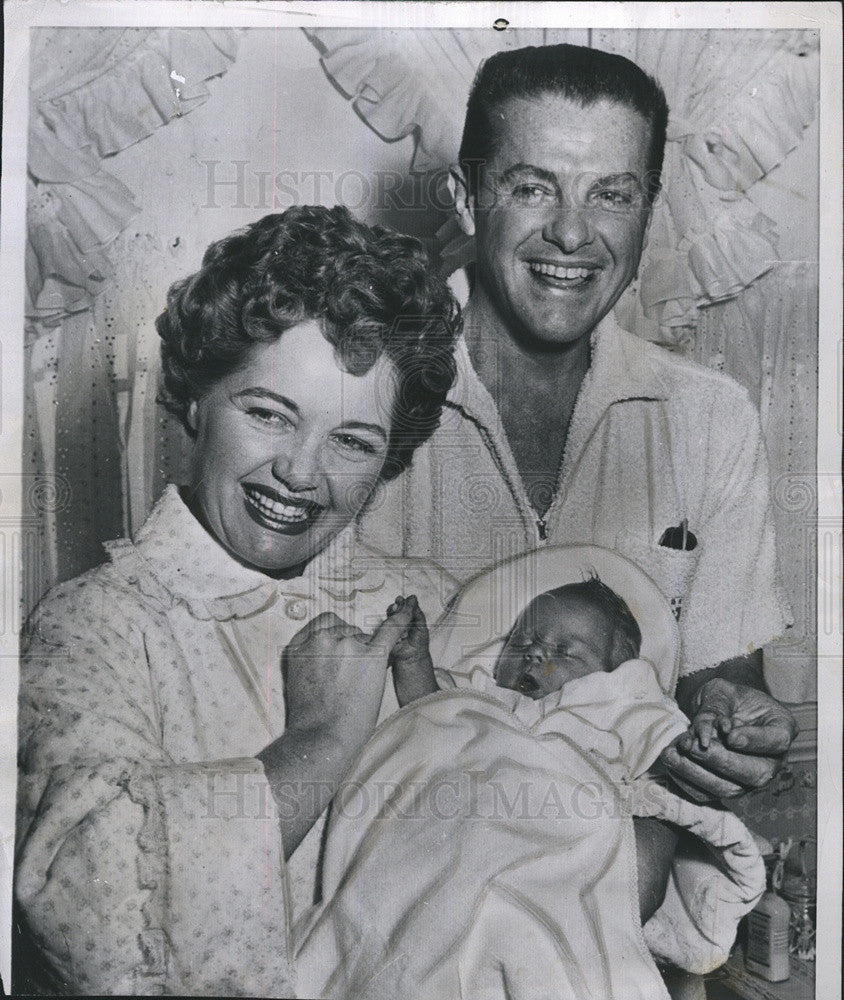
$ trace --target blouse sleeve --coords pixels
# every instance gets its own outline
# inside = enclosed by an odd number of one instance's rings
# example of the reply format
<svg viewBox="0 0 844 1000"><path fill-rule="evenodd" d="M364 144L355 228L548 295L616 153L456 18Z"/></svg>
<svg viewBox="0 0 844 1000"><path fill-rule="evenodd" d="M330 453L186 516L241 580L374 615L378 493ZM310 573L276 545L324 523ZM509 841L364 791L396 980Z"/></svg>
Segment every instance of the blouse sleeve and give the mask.
<svg viewBox="0 0 844 1000"><path fill-rule="evenodd" d="M30 645L21 664L20 747L15 898L49 981L63 992L121 994L192 993L292 995L285 916L287 894L278 823L268 812L271 800L260 763L252 759L186 762L173 761L164 750L147 657L143 626L114 592L83 578L61 588L45 601L36 617ZM242 803L265 803L264 818Z"/></svg>

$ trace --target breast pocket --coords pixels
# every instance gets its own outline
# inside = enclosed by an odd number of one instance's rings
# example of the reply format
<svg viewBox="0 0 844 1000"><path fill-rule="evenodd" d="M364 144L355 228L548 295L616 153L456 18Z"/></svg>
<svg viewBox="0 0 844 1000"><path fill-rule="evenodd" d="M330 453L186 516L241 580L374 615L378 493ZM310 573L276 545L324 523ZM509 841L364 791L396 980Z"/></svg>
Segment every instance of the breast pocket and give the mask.
<svg viewBox="0 0 844 1000"><path fill-rule="evenodd" d="M700 553L700 545L691 551L676 549L656 544L631 535L620 535L617 539L617 550L636 564L652 578L671 605L676 619L680 620L694 577Z"/></svg>

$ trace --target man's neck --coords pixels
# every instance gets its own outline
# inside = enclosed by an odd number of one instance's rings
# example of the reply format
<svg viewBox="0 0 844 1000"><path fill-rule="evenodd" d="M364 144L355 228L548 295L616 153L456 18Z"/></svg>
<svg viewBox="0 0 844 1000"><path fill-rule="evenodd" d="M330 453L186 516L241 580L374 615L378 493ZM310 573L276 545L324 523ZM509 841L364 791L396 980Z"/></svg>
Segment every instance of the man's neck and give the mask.
<svg viewBox="0 0 844 1000"><path fill-rule="evenodd" d="M472 364L482 382L498 405L513 393L522 394L527 385L540 394L545 389L558 395L562 389L575 396L590 365L590 334L585 335L576 341L551 347L544 344L532 344L524 338L515 336L484 295L476 290L464 309L464 335Z"/></svg>

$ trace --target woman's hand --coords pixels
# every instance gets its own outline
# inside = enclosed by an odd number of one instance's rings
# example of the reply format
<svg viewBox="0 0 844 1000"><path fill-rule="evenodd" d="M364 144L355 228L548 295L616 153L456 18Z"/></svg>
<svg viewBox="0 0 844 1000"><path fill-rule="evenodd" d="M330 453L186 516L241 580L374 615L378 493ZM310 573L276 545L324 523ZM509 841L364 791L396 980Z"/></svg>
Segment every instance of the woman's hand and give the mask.
<svg viewBox="0 0 844 1000"><path fill-rule="evenodd" d="M413 609L405 607L385 619L371 636L330 613L320 614L300 630L287 646L282 661L286 707L286 729L283 735L257 755L263 764L279 813L285 854L288 858L331 800L347 768L375 728L384 689L389 657L394 645L410 624Z"/></svg>
<svg viewBox="0 0 844 1000"><path fill-rule="evenodd" d="M386 618L371 636L330 613L324 613L313 619L295 635L285 650L282 662L287 716L286 729L302 732L322 729L331 732L342 743L359 748L374 730L381 704L389 659L393 648L407 630L413 615L413 605L405 605Z"/></svg>

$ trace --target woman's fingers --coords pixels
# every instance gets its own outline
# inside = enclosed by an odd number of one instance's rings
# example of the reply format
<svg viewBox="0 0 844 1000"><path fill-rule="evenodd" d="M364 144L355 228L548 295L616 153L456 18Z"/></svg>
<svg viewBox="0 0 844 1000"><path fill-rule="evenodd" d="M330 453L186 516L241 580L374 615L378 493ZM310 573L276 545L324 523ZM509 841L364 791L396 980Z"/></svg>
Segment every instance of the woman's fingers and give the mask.
<svg viewBox="0 0 844 1000"><path fill-rule="evenodd" d="M413 616L413 605L406 601L393 615L388 615L372 634L368 640L368 644L371 650L381 652L388 655L395 644L402 636L409 626Z"/></svg>
<svg viewBox="0 0 844 1000"><path fill-rule="evenodd" d="M298 647L320 632L340 626L348 625L333 612L323 612L309 621L294 635L288 644L288 649Z"/></svg>

